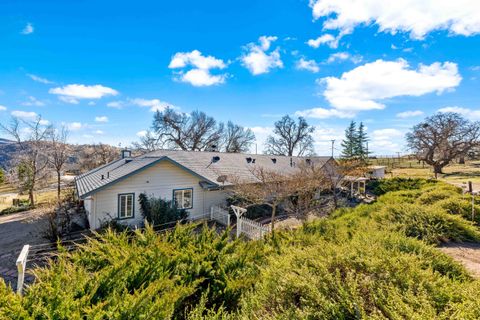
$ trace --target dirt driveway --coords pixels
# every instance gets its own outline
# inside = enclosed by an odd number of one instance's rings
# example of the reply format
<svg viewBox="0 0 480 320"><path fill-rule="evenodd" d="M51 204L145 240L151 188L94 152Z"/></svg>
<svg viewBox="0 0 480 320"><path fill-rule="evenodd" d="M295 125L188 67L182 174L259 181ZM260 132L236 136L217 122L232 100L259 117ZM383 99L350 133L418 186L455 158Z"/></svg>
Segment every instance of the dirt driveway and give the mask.
<svg viewBox="0 0 480 320"><path fill-rule="evenodd" d="M464 265L467 270L476 278L480 278L480 243L465 243L461 244L455 243L450 244L446 244L438 248L441 249L440 250L453 258Z"/></svg>
<svg viewBox="0 0 480 320"><path fill-rule="evenodd" d="M24 244L35 244L47 242L43 237L41 236L46 224L46 220L44 215L41 210L30 210L30 211L0 216L0 276L8 283L14 284L14 281L17 276L15 262Z"/></svg>

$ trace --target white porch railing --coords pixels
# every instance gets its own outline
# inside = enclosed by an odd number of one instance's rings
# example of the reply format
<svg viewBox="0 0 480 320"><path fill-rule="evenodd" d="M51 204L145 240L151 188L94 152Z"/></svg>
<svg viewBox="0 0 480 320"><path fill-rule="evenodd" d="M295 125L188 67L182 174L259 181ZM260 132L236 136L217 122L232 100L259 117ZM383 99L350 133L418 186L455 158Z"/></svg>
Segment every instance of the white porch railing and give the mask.
<svg viewBox="0 0 480 320"><path fill-rule="evenodd" d="M239 230L238 234L244 233L249 239L253 240L257 240L261 239L270 232L270 228L261 224L257 222L244 217L239 217L237 221L237 230Z"/></svg>
<svg viewBox="0 0 480 320"><path fill-rule="evenodd" d="M230 227L230 215L228 211L218 206L212 206L210 212L210 219L228 227L229 225Z"/></svg>

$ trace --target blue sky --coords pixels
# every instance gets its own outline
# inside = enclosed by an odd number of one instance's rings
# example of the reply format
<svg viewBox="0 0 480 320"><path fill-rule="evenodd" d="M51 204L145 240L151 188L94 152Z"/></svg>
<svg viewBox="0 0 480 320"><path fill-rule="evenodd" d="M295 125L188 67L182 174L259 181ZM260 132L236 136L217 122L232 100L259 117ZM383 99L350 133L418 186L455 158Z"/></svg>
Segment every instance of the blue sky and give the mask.
<svg viewBox="0 0 480 320"><path fill-rule="evenodd" d="M0 4L0 121L5 122L13 115L27 119L40 115L50 123L69 125L71 143L100 142L126 146L150 127L154 110L170 105L184 112L201 109L221 121L230 120L255 130L259 151L275 120L285 114L302 115L315 127L316 150L318 154L329 154L330 139L336 139L338 148L349 120L364 121L371 139L370 149L379 154L394 154L405 151L403 136L413 124L438 111L458 111L473 120L480 119L480 3L475 0L398 0L393 4L378 0L341 1L327 0L240 1L133 1L17 1L3 0Z"/></svg>

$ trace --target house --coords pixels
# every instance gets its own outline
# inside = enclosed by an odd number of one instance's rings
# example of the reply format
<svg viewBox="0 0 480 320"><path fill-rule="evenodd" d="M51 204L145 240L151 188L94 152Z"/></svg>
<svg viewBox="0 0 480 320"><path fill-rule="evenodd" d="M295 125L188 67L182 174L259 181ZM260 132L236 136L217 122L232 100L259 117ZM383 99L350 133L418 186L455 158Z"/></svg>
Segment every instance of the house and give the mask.
<svg viewBox="0 0 480 320"><path fill-rule="evenodd" d="M91 229L97 229L103 223L113 219L132 226L142 226L143 218L139 209L138 196L142 193L172 201L179 208L187 209L190 219L199 219L208 215L212 206L224 205L229 195L229 190L232 186L232 177L255 181L255 177L251 170L256 167L261 167L269 170L286 174L294 172L301 163L323 166L336 161L329 157L310 157L310 158L232 153L167 150L154 151L137 157L131 157L130 151L123 149L121 158L117 160L83 174L75 178L76 191L79 199L83 199Z"/></svg>

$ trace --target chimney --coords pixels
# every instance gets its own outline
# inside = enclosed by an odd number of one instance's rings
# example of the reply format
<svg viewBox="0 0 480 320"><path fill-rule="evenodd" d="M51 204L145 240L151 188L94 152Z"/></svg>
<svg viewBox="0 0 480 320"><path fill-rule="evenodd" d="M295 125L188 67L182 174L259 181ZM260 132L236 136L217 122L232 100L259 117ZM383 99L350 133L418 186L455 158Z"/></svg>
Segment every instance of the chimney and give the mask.
<svg viewBox="0 0 480 320"><path fill-rule="evenodd" d="M131 151L127 149L123 149L121 152L121 158L123 159L132 157L131 156Z"/></svg>

